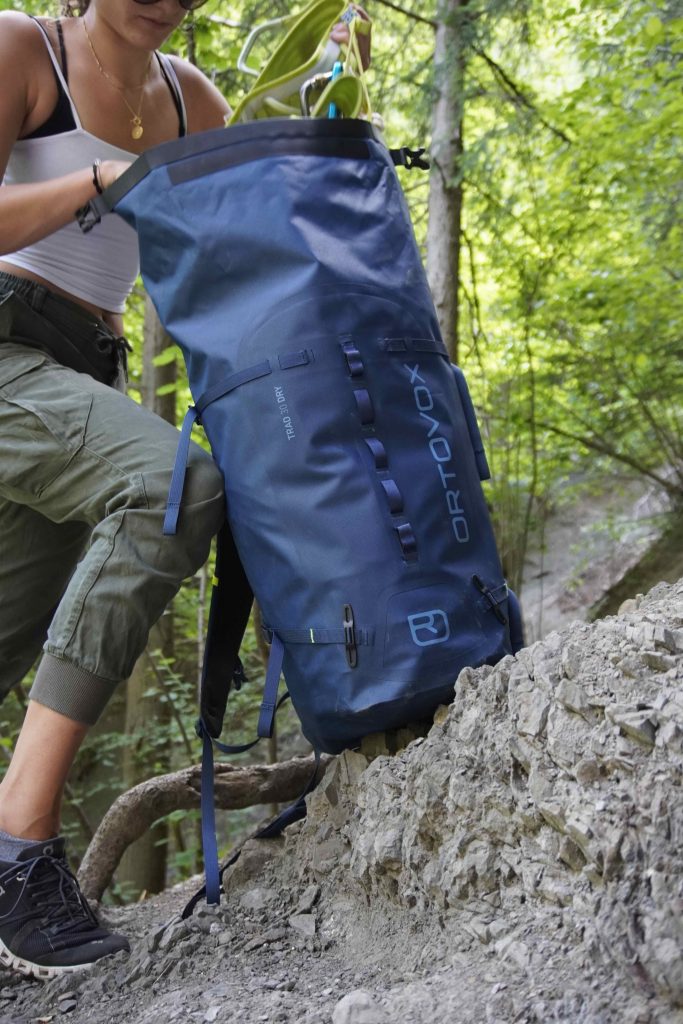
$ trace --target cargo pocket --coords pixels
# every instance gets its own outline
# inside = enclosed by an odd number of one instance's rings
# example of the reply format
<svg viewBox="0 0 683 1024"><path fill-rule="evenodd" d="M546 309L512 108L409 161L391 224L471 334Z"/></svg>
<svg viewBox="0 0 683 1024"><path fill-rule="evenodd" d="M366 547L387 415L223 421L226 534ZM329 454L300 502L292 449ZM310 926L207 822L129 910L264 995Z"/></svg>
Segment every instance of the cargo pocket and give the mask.
<svg viewBox="0 0 683 1024"><path fill-rule="evenodd" d="M72 375L39 351L8 344L6 348L18 350L17 354L10 356L0 344L0 434L2 441L0 448L0 488L8 499L26 503L41 496L64 472L83 445L92 398L88 391L73 386Z"/></svg>
<svg viewBox="0 0 683 1024"><path fill-rule="evenodd" d="M48 357L42 350L17 343L5 342L0 336L0 388L1 388L22 376L38 368L49 361Z"/></svg>

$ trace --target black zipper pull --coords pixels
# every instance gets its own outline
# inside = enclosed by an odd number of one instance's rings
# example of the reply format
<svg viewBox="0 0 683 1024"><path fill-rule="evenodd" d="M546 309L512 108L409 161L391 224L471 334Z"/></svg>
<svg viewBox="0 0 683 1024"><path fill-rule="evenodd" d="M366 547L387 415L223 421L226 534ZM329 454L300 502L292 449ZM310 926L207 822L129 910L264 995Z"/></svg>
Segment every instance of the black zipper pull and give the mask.
<svg viewBox="0 0 683 1024"><path fill-rule="evenodd" d="M355 668L358 663L354 617L352 607L346 603L343 607L343 619L344 639L347 662L350 668Z"/></svg>
<svg viewBox="0 0 683 1024"><path fill-rule="evenodd" d="M479 575L472 575L472 581L479 592L485 597L498 621L507 626L508 620L499 605L500 602L496 599L490 587L486 585ZM507 584L503 583L504 594L503 601L507 596Z"/></svg>

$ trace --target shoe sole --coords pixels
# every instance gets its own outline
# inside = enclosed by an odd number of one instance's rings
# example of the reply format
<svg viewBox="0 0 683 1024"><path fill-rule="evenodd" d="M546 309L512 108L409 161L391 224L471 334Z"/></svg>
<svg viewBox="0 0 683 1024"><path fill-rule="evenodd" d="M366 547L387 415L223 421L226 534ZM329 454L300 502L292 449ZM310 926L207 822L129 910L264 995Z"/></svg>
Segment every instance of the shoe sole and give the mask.
<svg viewBox="0 0 683 1024"><path fill-rule="evenodd" d="M12 953L0 939L0 964L27 977L32 977L38 980L46 980L66 974L90 970L96 961L78 965L52 966L40 965L24 959Z"/></svg>

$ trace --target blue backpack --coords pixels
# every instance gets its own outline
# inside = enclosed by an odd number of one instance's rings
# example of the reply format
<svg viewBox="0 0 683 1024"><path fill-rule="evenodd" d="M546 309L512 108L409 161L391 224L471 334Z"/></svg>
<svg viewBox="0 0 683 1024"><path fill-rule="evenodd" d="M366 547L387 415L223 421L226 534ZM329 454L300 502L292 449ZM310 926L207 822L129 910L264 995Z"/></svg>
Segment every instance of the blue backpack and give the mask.
<svg viewBox="0 0 683 1024"><path fill-rule="evenodd" d="M438 704L451 703L456 676L464 666L493 664L522 645L519 610L503 575L480 481L490 476L465 376L449 363L394 164L406 162L406 151L389 151L372 126L364 120L270 119L194 135L152 149L90 206L86 227L112 209L138 230L143 276L162 323L184 352L194 402L183 426L164 530L171 534L182 509L182 479L192 423L201 421L225 480L228 520L219 538L198 728L204 742L204 832L208 900L218 902L219 882L212 814L212 743L220 736L231 678L240 683L239 647L255 594L272 647L257 735L271 736L281 668L304 733L318 755L356 746L369 734L430 718ZM306 811L303 797L259 834L272 835ZM249 748L242 746L215 745L228 753Z"/></svg>

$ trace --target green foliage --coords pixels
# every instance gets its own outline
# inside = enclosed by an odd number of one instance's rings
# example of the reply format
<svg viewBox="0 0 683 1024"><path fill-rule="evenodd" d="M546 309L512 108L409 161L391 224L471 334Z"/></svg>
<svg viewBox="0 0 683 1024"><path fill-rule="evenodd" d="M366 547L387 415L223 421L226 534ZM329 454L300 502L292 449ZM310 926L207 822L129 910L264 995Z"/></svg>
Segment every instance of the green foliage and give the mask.
<svg viewBox="0 0 683 1024"><path fill-rule="evenodd" d="M451 67L463 59L465 71L462 97L464 156L451 184L463 183L464 203L460 291L461 357L479 412L494 478L488 492L508 576L519 587L529 532L576 480L583 486L615 465L667 491L673 503L683 502L683 311L681 126L683 122L683 20L674 0L654 5L643 0L471 0L465 7L448 0L420 4L405 2L422 19L455 20L459 51L448 55ZM174 603L175 642L172 659L152 650L149 698L173 710L143 735L123 735L116 729L86 741L75 768L67 830L82 850L88 833L76 811L92 807L111 790L126 745L164 769L184 766L200 752L193 734L201 643L197 617L207 614L208 590L199 576L187 582ZM375 22L369 89L390 145L428 143L432 115L434 28L372 0L365 5ZM282 0L212 0L186 21L164 48L197 62L235 106L252 81L236 71L237 54L252 25L291 11ZM231 743L252 738L264 667L252 626L244 653L249 685L231 696L228 729ZM196 814L170 815L172 879L196 869ZM140 286L131 298L125 326L136 350L131 359L131 395L140 395L144 308ZM420 246L426 238L429 177L401 173ZM160 390L176 392L178 420L191 398L176 346L171 346L156 359L157 365L178 361L178 381ZM20 719L20 706L3 705L0 747L9 750ZM0 8L55 13L56 5L30 0L0 0ZM294 713L282 709L281 735L297 731ZM247 812L231 816L233 835L247 822ZM271 41L265 40L253 60L264 61Z"/></svg>
<svg viewBox="0 0 683 1024"><path fill-rule="evenodd" d="M683 436L681 417L683 300L681 294L681 126L682 122L680 20L666 4L655 17L648 3L585 3L571 7L543 0L520 10L517 5L481 4L477 35L468 54L464 116L465 155L462 168L465 188L462 359L482 415L494 479L490 498L510 577L519 585L526 534L534 516L543 513L569 479L598 476L614 466L650 480L679 504L683 498Z"/></svg>

